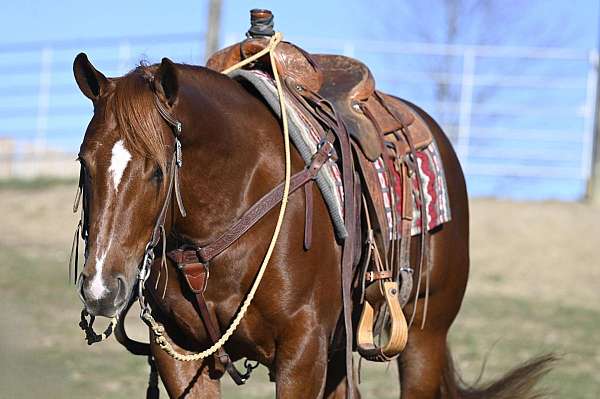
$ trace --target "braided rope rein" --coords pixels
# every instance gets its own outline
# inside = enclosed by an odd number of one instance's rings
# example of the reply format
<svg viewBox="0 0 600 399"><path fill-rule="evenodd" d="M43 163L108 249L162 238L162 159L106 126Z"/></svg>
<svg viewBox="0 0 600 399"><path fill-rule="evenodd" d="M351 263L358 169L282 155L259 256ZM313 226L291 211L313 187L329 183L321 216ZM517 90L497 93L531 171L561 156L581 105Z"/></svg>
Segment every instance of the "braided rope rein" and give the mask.
<svg viewBox="0 0 600 399"><path fill-rule="evenodd" d="M291 175L291 162L288 123L283 90L276 64L274 50L283 37L282 32L276 32L271 38L268 46L254 55L226 69L222 73L227 74L252 62L268 53L270 57L271 66L279 98L283 128L285 159L285 179L283 196L277 222L267 252L259 269L254 282L236 316L220 339L209 348L198 353L184 354L177 352L164 335L165 329L152 316L148 308L142 311L141 317L153 331L156 344L165 352L177 361L197 361L208 357L216 352L226 343L236 330L249 307L259 286L276 244L284 218L288 200Z"/></svg>

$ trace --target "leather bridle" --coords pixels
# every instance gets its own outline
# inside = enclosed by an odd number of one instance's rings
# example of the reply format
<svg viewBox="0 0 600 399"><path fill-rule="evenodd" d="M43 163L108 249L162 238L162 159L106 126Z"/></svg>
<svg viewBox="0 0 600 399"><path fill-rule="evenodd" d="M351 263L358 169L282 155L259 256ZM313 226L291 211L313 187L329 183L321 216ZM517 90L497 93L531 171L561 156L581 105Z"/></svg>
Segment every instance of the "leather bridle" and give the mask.
<svg viewBox="0 0 600 399"><path fill-rule="evenodd" d="M143 294L144 284L148 277L155 258L154 252L162 237L164 244L165 238L165 229L164 225L174 191L177 204L182 217L186 217L187 215L182 199L180 191L180 185L179 170L183 165L181 141L180 140L182 133L182 123L174 117L167 111L158 98L155 95L155 103L159 113L172 130L174 137L174 150L169 169L169 175L167 193L160 212L155 223L150 239L146 245L144 253L144 257L138 272L138 298L142 307L142 313L148 307ZM163 259L165 254L163 250Z"/></svg>
<svg viewBox="0 0 600 399"><path fill-rule="evenodd" d="M168 173L169 173L168 187L166 196L155 224L150 239L146 245L143 260L138 270L137 283L137 296L143 311L150 310L143 294L144 286L155 258L154 250L163 237L163 244L166 238L164 225L173 193L175 191L176 201L182 217L186 217L186 211L183 205L180 189L179 169L183 164L180 138L182 131L182 123L172 116L165 108L155 94L155 102L158 112L169 126L174 136L174 150ZM83 197L83 203L80 220L75 232L69 263L69 276L73 275L77 285L81 284L81 279L77 278L78 270L79 242L78 237L80 233L85 245L84 258L87 258L87 244L89 228L89 196L86 192L85 168L82 162L80 170L78 188L72 212L76 212ZM81 312L80 326L85 333L88 345L105 340L112 333L120 315L115 315L106 330L101 334L97 334L93 329L94 316L89 314L85 308ZM126 312L130 306L126 306L122 311Z"/></svg>

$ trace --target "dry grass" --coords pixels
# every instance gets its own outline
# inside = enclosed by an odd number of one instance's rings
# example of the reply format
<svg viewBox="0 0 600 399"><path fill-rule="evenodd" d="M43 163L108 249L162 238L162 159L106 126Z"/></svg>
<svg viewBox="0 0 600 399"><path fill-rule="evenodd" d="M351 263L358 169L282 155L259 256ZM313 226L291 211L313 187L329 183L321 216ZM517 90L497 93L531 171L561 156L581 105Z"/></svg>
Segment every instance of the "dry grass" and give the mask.
<svg viewBox="0 0 600 399"><path fill-rule="evenodd" d="M539 353L553 351L565 357L543 383L561 398L600 398L600 340L600 264L599 260L600 209L573 203L514 203L505 201L479 200L472 202L472 273L463 309L450 335L454 354L468 381L477 377L484 357L492 348L484 380L495 377L517 363ZM39 187L0 187L0 207L3 217L0 233L0 302L2 306L2 321L0 329L0 398L28 397L138 397L144 394L147 372L144 360L131 357L113 341L90 348L86 346L77 327L79 300L66 280L66 261L76 219L70 212L75 186L59 186ZM365 398L398 398L397 369L378 365L364 366L362 390ZM245 388L238 388L225 380L224 397L273 398L273 386L267 382L266 373L262 370Z"/></svg>
<svg viewBox="0 0 600 399"><path fill-rule="evenodd" d="M527 300L554 300L566 305L598 310L600 299L600 209L585 204L552 202L540 203L518 203L488 200L478 200L471 203L471 215L472 280L467 295L499 295Z"/></svg>

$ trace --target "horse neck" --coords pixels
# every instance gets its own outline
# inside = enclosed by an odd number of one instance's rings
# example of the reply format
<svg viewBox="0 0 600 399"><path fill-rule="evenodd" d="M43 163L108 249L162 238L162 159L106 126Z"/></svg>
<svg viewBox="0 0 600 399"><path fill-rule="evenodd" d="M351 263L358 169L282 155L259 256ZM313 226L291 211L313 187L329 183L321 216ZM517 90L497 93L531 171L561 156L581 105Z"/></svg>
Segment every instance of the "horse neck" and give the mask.
<svg viewBox="0 0 600 399"><path fill-rule="evenodd" d="M181 188L188 216L175 221L175 230L180 236L201 244L209 243L221 234L254 203L283 179L283 155L282 136L279 123L268 108L231 79L206 71L203 79L192 79L196 90L189 90L179 106L184 112L184 133L186 137L183 151L184 165L181 170ZM186 131L185 126L192 127Z"/></svg>

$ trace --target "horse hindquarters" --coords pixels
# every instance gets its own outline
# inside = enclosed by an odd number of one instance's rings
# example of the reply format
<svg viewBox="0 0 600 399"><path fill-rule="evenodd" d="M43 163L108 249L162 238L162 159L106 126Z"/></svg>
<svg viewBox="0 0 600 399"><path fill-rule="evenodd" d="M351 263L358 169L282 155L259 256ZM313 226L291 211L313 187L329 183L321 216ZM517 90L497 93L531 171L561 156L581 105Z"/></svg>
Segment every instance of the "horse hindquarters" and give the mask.
<svg viewBox="0 0 600 399"><path fill-rule="evenodd" d="M419 298L416 303L412 300L403 308L408 320L415 313L414 321L409 331L408 344L398 361L403 399L427 399L440 397L446 368L447 333L461 306L468 278L469 264L469 222L468 201L464 176L458 160L448 139L439 126L423 111L415 105L407 103L424 121L432 133L439 150L446 179L452 219L434 231L429 236L429 251L430 261L423 264L431 266L430 277L430 288L425 322L422 329L425 301L425 275L415 275L415 283L411 298L415 297L418 279L422 279L420 286ZM411 265L419 265L420 237L411 241Z"/></svg>
<svg viewBox="0 0 600 399"><path fill-rule="evenodd" d="M427 123L432 130L440 151L446 176L452 215L452 220L431 236L432 276L432 289L430 293L428 317L423 330L420 329L420 319L423 303L417 303L416 310L417 316L409 334L409 342L399 362L402 384L402 399L424 398L473 399L531 399L541 397L534 389L535 385L543 375L549 371L550 364L555 360L553 356L543 356L533 359L514 369L498 380L483 387L467 387L454 369L453 361L447 343L447 332L460 308L467 282L469 266L469 225L468 204L465 181L460 165L448 139L434 120L426 113L415 105L410 104ZM410 302L405 308L409 312L413 311Z"/></svg>

